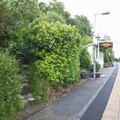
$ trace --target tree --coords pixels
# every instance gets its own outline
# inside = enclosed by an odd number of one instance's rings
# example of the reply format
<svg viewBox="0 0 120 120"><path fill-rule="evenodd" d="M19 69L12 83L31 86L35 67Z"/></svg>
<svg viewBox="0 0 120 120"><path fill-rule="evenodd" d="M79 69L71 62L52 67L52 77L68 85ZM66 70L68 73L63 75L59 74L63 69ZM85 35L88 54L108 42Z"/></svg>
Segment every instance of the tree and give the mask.
<svg viewBox="0 0 120 120"><path fill-rule="evenodd" d="M111 66L113 63L113 53L111 48L108 48L104 50L104 66Z"/></svg>
<svg viewBox="0 0 120 120"><path fill-rule="evenodd" d="M1 1L0 2L0 12L1 10L0 15L0 49L2 47L6 47L7 46L7 42L10 38L9 33L9 29L12 24L13 26L12 18L9 13L9 8L8 10L7 2L3 0Z"/></svg>
<svg viewBox="0 0 120 120"><path fill-rule="evenodd" d="M6 31L5 27L6 27L8 16L7 18L6 12L7 12L5 3L3 1L1 2L0 3L0 12L1 10L0 15L0 35L4 35Z"/></svg>
<svg viewBox="0 0 120 120"><path fill-rule="evenodd" d="M41 14L39 19L37 20L40 21L46 21L50 23L60 22L61 23L65 24L66 22L64 18L56 13L57 12L49 12L49 11L45 14L43 13Z"/></svg>
<svg viewBox="0 0 120 120"><path fill-rule="evenodd" d="M1 16L2 16L7 19L2 19L5 21L1 22L5 24L2 24L2 31L4 31L4 35L3 33L1 37L2 40L4 38L7 42L9 50L12 54L17 54L19 53L21 49L24 44L23 34L24 36L24 34L27 30L30 23L34 20L39 17L40 10L39 7L38 1L36 0L5 0L4 1L2 0L2 2L0 2L1 6L3 6L4 9L2 9L4 13L1 13L0 17Z"/></svg>
<svg viewBox="0 0 120 120"><path fill-rule="evenodd" d="M26 24L28 24L38 17L39 17L39 5L37 0L15 0L17 1L12 0L10 1L8 1L8 5L9 5L8 7L10 8L12 17L14 18L14 21L15 19L18 25L22 23L25 25Z"/></svg>
<svg viewBox="0 0 120 120"><path fill-rule="evenodd" d="M106 41L111 41L111 40L110 36L106 35L105 34L103 38L105 42Z"/></svg>
<svg viewBox="0 0 120 120"><path fill-rule="evenodd" d="M39 4L39 8L41 12L41 13L45 13L49 11L47 6L44 2L40 2Z"/></svg>
<svg viewBox="0 0 120 120"><path fill-rule="evenodd" d="M40 9L42 12L42 13L47 14L48 13L52 13L53 14L54 13L55 14L56 12L57 16L58 16L64 19L65 23L69 24L70 18L71 18L71 14L67 11L65 11L65 8L63 3L61 2L57 2L57 0L53 0L53 2L49 2L49 3L47 6L45 3L41 2L39 3Z"/></svg>
<svg viewBox="0 0 120 120"><path fill-rule="evenodd" d="M113 63L113 52L112 48L111 48L107 47L109 48L102 48L102 50L104 53L104 66L111 66ZM106 35L104 35L103 39L100 41L105 42L103 41L107 42L110 42L111 40L110 36Z"/></svg>
<svg viewBox="0 0 120 120"><path fill-rule="evenodd" d="M79 32L82 37L89 36L90 38L93 34L91 29L92 29L91 25L89 21L86 16L81 15L83 16L76 15L75 18L71 19L71 23L70 21L71 25L77 26L76 27L78 28Z"/></svg>

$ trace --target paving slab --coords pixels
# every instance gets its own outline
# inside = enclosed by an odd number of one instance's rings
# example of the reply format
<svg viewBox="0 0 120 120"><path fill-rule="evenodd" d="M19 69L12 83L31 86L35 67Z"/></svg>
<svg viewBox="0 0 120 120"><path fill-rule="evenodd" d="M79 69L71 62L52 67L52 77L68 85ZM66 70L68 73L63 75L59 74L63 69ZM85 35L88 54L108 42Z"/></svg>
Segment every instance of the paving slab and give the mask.
<svg viewBox="0 0 120 120"><path fill-rule="evenodd" d="M115 68L116 67L108 67L110 68L105 68L101 69L101 77L99 78L94 79L90 79L86 81L82 84L80 85L76 88L72 90L72 91L62 98L56 101L49 105L44 109L36 113L28 118L28 120L71 120L77 117L77 115L82 116L86 110L95 98L99 92L105 84L113 72Z"/></svg>

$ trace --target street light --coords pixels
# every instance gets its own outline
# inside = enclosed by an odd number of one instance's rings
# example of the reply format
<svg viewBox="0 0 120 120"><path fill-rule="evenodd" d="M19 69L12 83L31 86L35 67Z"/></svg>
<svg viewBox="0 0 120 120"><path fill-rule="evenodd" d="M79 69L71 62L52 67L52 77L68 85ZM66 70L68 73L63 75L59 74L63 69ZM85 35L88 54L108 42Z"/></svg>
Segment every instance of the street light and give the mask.
<svg viewBox="0 0 120 120"><path fill-rule="evenodd" d="M99 15L109 15L111 13L109 12L103 12L105 13L100 13L94 14L94 36L96 39L96 16Z"/></svg>
<svg viewBox="0 0 120 120"><path fill-rule="evenodd" d="M98 61L99 63L99 59L100 47L100 43L99 45L100 42L98 40ZM101 15L107 15L111 13L109 12L103 12L105 13L101 13Z"/></svg>
<svg viewBox="0 0 120 120"><path fill-rule="evenodd" d="M93 46L93 78L96 78L96 48L97 47ZM96 16L99 15L107 15L111 13L109 12L106 12L102 13L94 14L94 36L93 43L95 41L96 35ZM98 61L99 59L99 48L100 48L98 43ZM98 42L98 41L97 40L97 42Z"/></svg>
<svg viewBox="0 0 120 120"><path fill-rule="evenodd" d="M107 15L111 13L109 12L100 13L103 15Z"/></svg>

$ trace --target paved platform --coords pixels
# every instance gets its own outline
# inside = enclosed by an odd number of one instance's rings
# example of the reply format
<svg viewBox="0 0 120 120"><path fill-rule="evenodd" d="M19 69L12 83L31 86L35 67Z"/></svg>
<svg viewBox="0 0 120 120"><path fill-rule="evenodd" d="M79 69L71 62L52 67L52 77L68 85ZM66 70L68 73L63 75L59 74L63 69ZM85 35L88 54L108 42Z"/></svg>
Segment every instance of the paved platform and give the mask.
<svg viewBox="0 0 120 120"><path fill-rule="evenodd" d="M120 63L118 63L119 65L118 72L114 85L109 99L105 110L102 117L102 120L120 120Z"/></svg>
<svg viewBox="0 0 120 120"><path fill-rule="evenodd" d="M100 78L92 79L90 79L86 81L82 84L78 86L78 87L74 89L64 97L54 102L48 106L44 109L36 113L28 118L27 120L75 120L73 119L77 120L77 117L80 120L81 117L92 102L98 94L109 78L113 72L115 68L116 67L111 67L107 68L103 68L101 71L101 75L102 74ZM110 117L104 114L102 120L112 120L112 119L105 118L107 117L111 118ZM117 77L120 79L120 76ZM117 90L115 89L115 91L119 91ZM116 117L118 115L117 113ZM115 83L118 84L120 83ZM117 118L116 120L118 120Z"/></svg>

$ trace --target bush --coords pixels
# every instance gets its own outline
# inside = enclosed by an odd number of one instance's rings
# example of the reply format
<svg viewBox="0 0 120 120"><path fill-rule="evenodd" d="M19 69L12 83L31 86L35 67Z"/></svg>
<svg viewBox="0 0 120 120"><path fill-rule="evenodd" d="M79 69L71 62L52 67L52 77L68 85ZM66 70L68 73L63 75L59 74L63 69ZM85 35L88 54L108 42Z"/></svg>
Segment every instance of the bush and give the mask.
<svg viewBox="0 0 120 120"><path fill-rule="evenodd" d="M47 80L46 80L41 77L39 72L40 72L39 64L37 63L39 63L38 60L36 64L35 62L31 67L29 71L29 82L28 80L29 84L29 89L30 91L33 95L35 99L35 103L38 103L36 104L41 103L47 102L48 98L48 95L47 94L50 88L50 86Z"/></svg>
<svg viewBox="0 0 120 120"><path fill-rule="evenodd" d="M104 52L104 67L108 67L112 66L113 62L113 57L111 49L107 48L109 49L105 49Z"/></svg>
<svg viewBox="0 0 120 120"><path fill-rule="evenodd" d="M30 75L30 81L32 84L32 82L37 80L38 84L39 82L38 89L41 89L41 82L43 82L41 81L47 82L53 87L62 86L66 86L69 84L75 83L75 82L79 81L80 73L80 62L79 58L80 48L80 44L81 38L76 28L64 24L58 23L54 23L50 24L46 22L42 22L40 23L34 23L32 24L30 29L30 33L32 33L27 36L27 44L30 51L30 55L32 56L34 63L33 68L31 68L33 74ZM30 84L32 89L34 87L35 89L35 85ZM39 97L41 90L38 92L36 92ZM37 74L37 78L35 77Z"/></svg>
<svg viewBox="0 0 120 120"><path fill-rule="evenodd" d="M101 67L101 66L96 60L96 72L100 72L99 71ZM89 71L93 72L93 63L91 66L91 70Z"/></svg>
<svg viewBox="0 0 120 120"><path fill-rule="evenodd" d="M77 29L75 27L69 26L65 24L57 23L52 23L50 24L44 21L43 21L39 23L35 22L32 23L34 24L31 24L30 30L26 38L26 43L30 51L30 55L32 56L33 60L33 61L45 59L44 58L47 52L48 53L53 53L57 54L61 56L68 56L68 57L73 54L79 54L80 50L80 46L81 38L79 34Z"/></svg>
<svg viewBox="0 0 120 120"><path fill-rule="evenodd" d="M90 71L92 63L90 54L89 53L87 50L88 49L83 49L80 54L80 67L81 69L85 69L89 71Z"/></svg>
<svg viewBox="0 0 120 120"><path fill-rule="evenodd" d="M48 23L43 21L44 22L36 23L35 22L31 25L30 32L32 34L28 34L27 37L27 44L30 51L30 55L32 56L34 62L35 61L40 60L43 62L47 62L47 60L49 56L53 58L54 62L55 60L60 61L60 63L58 62L61 66L62 71L61 73L63 77L64 71L64 70L68 69L67 78L69 82L73 82L77 80L80 73L80 63L79 59L80 47L81 38L79 34L77 29L74 27L59 23L55 23L51 24ZM56 66L56 62L54 63L53 61L52 65L55 66ZM60 77L59 81L62 81ZM48 65L47 63L46 67ZM56 68L59 69L59 68L60 67ZM43 72L42 74L44 75ZM62 59L63 58L65 59ZM50 73L49 74L50 76Z"/></svg>
<svg viewBox="0 0 120 120"><path fill-rule="evenodd" d="M96 71L98 72L100 70L101 66L97 61L96 63Z"/></svg>
<svg viewBox="0 0 120 120"><path fill-rule="evenodd" d="M18 63L15 59L15 58L11 56L6 52L0 52L0 119L2 120L6 120L7 118L10 119L10 116L14 115L21 107L21 101L20 97L21 89L21 78L18 73L19 71Z"/></svg>

